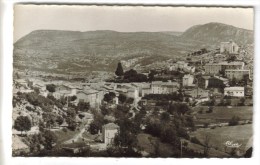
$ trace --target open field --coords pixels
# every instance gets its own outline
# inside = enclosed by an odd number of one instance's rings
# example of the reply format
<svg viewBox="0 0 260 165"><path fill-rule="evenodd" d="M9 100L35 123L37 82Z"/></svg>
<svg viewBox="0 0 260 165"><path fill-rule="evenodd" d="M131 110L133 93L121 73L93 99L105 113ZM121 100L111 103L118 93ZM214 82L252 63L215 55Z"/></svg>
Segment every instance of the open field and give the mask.
<svg viewBox="0 0 260 165"><path fill-rule="evenodd" d="M210 149L209 153L209 157L227 157L231 156L229 154L219 150L217 150L213 148L211 149ZM189 143L188 144L187 148L191 149L198 152L203 153L204 151L204 146L190 142L186 140L183 140Z"/></svg>
<svg viewBox="0 0 260 165"><path fill-rule="evenodd" d="M57 144L61 144L66 141L72 138L81 131L75 130L76 131L72 131L68 129L65 130L67 131L61 130L53 132L56 134L56 135L58 139L57 142Z"/></svg>
<svg viewBox="0 0 260 165"><path fill-rule="evenodd" d="M210 129L206 128L199 129L193 133L191 134L193 135L203 143L206 136L207 134L210 138L210 142L209 142L212 147L222 151L229 152L231 151L231 148L227 148L225 144L228 141L233 141L233 143L237 143L242 145L239 148L239 149L242 153L245 152L245 147L249 140L252 136L253 135L253 131L252 124L248 124L246 125L231 126L225 127L218 128L220 127L218 127L214 129Z"/></svg>
<svg viewBox="0 0 260 165"><path fill-rule="evenodd" d="M197 113L196 118L198 119L195 121L198 125L198 123L206 123L204 122L213 123L228 122L233 116L237 116L240 117L241 120L252 120L253 114L253 107L251 106L239 106L233 107L219 106L215 106L212 113L206 113L206 112L208 108L207 106L198 106L200 107L195 107L194 109ZM201 111L202 109L203 113L201 114L197 112Z"/></svg>

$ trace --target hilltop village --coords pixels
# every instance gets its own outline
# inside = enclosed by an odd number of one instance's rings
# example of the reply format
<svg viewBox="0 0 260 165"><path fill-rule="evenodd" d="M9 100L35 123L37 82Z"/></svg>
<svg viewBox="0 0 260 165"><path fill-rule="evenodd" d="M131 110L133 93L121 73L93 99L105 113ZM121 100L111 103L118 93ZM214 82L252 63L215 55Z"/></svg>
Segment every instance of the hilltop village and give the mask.
<svg viewBox="0 0 260 165"><path fill-rule="evenodd" d="M243 157L251 147L248 143L252 133L247 133L242 139L237 139L237 143L242 143L242 148L229 147L224 143L231 139L223 135L220 140L216 138L220 131L228 131L233 128L245 127L249 129L252 125L253 87L253 58L247 48L237 45L234 41L220 42L219 48L211 51L204 48L187 54L186 60L180 61L168 60L158 66L149 66L149 69L143 68L124 70L133 64L137 59L119 62L113 77L106 80L97 82L85 81L48 79L48 77L32 76L28 72L14 69L13 92L13 156L62 156L141 157Z"/></svg>

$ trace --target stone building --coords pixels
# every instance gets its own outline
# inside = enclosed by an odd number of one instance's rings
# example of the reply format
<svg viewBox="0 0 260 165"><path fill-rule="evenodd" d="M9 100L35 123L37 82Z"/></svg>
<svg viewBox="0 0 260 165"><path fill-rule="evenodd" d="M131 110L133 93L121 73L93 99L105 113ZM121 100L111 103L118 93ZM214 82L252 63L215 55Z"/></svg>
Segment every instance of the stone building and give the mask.
<svg viewBox="0 0 260 165"><path fill-rule="evenodd" d="M231 79L235 78L237 80L242 80L246 75L249 80L250 78L250 70L245 70L241 69L235 70L230 69L232 70L227 69L229 70L225 70L225 74L227 77L227 78Z"/></svg>
<svg viewBox="0 0 260 165"><path fill-rule="evenodd" d="M107 124L102 126L102 136L103 142L107 145L112 145L114 143L114 139L115 137L119 132L120 127L117 125L113 123L109 123Z"/></svg>
<svg viewBox="0 0 260 165"><path fill-rule="evenodd" d="M234 42L232 41L228 41L230 42L221 42L220 47L220 53L226 53L233 54L237 54L239 50L239 46Z"/></svg>
<svg viewBox="0 0 260 165"><path fill-rule="evenodd" d="M183 83L182 85L185 86L194 86L193 81L194 83L194 76L189 74L185 75L184 75L182 79Z"/></svg>

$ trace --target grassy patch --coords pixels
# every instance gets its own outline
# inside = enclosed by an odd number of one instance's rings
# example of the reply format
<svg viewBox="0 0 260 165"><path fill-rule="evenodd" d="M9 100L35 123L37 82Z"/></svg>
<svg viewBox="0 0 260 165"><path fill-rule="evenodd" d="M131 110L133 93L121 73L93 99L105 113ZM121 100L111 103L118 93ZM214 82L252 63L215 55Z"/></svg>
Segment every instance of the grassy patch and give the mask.
<svg viewBox="0 0 260 165"><path fill-rule="evenodd" d="M233 116L237 116L240 117L241 120L252 120L253 114L253 107L249 106L230 107L220 106L215 106L212 113L207 113L205 112L209 109L208 108L207 106L200 106L193 109L197 112L198 112L202 110L203 112L202 114L198 113L197 114L196 116L197 120L196 122L198 123L205 122L210 122L208 123L215 122L228 122Z"/></svg>
<svg viewBox="0 0 260 165"><path fill-rule="evenodd" d="M81 131L75 130L76 131L72 131L68 129L66 130L68 131L64 131L62 130L56 131L54 132L58 138L57 143L58 144L60 144L72 138Z"/></svg>
<svg viewBox="0 0 260 165"><path fill-rule="evenodd" d="M231 126L212 129L198 129L195 133L194 131L193 136L197 137L201 142L202 143L204 143L205 136L208 135L210 136L210 145L214 148L219 149L217 150L223 151L230 152L231 148L229 148L225 147L225 143L228 141L234 141L232 142L241 144L241 147L238 148L243 152L245 152L244 149L248 141L251 137L253 135L253 131L252 124L248 124L246 125Z"/></svg>

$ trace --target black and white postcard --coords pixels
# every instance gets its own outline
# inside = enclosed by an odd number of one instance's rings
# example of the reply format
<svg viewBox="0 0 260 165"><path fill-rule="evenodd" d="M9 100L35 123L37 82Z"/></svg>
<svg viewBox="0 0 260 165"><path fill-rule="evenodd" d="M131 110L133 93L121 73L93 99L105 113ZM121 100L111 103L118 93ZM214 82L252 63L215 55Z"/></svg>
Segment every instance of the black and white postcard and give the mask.
<svg viewBox="0 0 260 165"><path fill-rule="evenodd" d="M224 7L137 6L55 5L26 5L16 4L14 8L13 88L12 133L12 156L17 157L83 157L178 158L250 158L253 150L253 123L254 41L254 8Z"/></svg>

